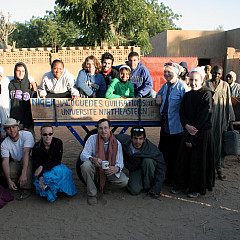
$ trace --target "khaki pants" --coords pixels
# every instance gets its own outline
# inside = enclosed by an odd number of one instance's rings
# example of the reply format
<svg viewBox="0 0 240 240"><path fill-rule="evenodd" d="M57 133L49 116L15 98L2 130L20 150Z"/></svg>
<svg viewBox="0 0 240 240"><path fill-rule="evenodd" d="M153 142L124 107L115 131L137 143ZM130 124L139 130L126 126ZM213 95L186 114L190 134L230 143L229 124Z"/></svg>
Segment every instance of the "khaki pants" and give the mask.
<svg viewBox="0 0 240 240"><path fill-rule="evenodd" d="M97 192L97 189L94 181L95 179L96 172L96 168L94 164L89 161L85 161L81 166L81 172L84 180L85 180L87 187L87 192L88 196L96 196ZM116 177L115 174L107 177L106 181L110 183L112 185L117 188L122 188L126 186L128 182L128 178L122 171L119 178Z"/></svg>
<svg viewBox="0 0 240 240"><path fill-rule="evenodd" d="M18 184L19 179L21 175L22 169L22 160L19 162L10 161L9 165L10 167L10 176L11 180L17 184ZM27 172L27 183L24 187L23 185L23 189L31 189L32 187L32 159L30 158L29 160Z"/></svg>

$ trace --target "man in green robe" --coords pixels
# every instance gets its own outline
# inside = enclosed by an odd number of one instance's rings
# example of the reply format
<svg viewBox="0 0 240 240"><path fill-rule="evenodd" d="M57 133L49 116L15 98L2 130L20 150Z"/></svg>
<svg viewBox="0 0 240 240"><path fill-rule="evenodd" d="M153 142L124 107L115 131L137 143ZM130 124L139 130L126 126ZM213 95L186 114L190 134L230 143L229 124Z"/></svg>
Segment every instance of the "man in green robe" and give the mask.
<svg viewBox="0 0 240 240"><path fill-rule="evenodd" d="M230 89L228 84L221 79L223 72L222 66L216 65L212 70L212 79L206 81L205 84L208 87L214 92L213 99L214 101L213 106L212 119L215 150L215 166L217 173L217 177L221 180L227 179L225 175L223 175L222 168L224 164L224 157L222 149L222 140L223 132L227 130L231 122L235 120L235 117L232 105L231 98L231 94Z"/></svg>

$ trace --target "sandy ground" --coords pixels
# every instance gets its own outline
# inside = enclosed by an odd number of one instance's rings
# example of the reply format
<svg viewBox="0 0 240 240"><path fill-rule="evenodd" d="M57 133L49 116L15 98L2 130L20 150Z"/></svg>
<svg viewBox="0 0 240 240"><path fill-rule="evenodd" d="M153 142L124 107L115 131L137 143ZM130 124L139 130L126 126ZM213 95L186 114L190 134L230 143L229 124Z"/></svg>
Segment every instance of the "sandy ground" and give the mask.
<svg viewBox="0 0 240 240"><path fill-rule="evenodd" d="M169 193L170 187L165 185L162 190L163 195L160 199L156 200L149 198L143 193L138 196L133 196L129 195L126 189L114 190L110 190L99 200L99 204L95 206L88 206L87 201L86 190L84 186L78 178L75 169L75 164L82 147L66 127L55 128L55 136L61 138L64 143L64 152L63 163L67 165L73 172L73 178L79 193L73 197L58 198L54 203L50 203L46 200L34 194L27 200L20 202L16 200L8 203L5 207L0 210L0 239L101 239L117 239L122 240L129 239L133 240L150 239L179 239L183 240L190 239L201 239L236 240L240 239L240 160L235 156L229 156L226 161L225 166L225 170L228 180L223 182L217 181L213 192L210 192L193 201L186 197L186 194L173 195ZM156 144L159 142L159 128L147 128L148 138ZM76 127L77 132L84 138L85 132L80 127ZM39 139L39 134L37 134L35 139ZM38 126L35 133L39 132ZM16 197L17 193L12 193Z"/></svg>

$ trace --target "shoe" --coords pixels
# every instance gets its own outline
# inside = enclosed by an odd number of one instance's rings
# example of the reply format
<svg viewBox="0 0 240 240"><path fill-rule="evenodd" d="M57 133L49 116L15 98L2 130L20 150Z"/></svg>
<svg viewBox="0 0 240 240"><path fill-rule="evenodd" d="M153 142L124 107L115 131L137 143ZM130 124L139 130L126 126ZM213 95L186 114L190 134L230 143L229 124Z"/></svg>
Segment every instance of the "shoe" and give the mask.
<svg viewBox="0 0 240 240"><path fill-rule="evenodd" d="M192 193L187 194L187 197L192 198L196 198L201 194L199 193L194 192Z"/></svg>
<svg viewBox="0 0 240 240"><path fill-rule="evenodd" d="M19 201L22 201L30 197L32 193L31 194L31 190L23 190L20 194L18 198L17 196L17 200Z"/></svg>
<svg viewBox="0 0 240 240"><path fill-rule="evenodd" d="M97 204L97 200L96 196L88 196L87 201L88 204L91 205L96 205Z"/></svg>
<svg viewBox="0 0 240 240"><path fill-rule="evenodd" d="M177 189L172 189L171 188L170 193L174 194L178 194L182 191L181 190Z"/></svg>
<svg viewBox="0 0 240 240"><path fill-rule="evenodd" d="M218 179L220 179L222 181L226 180L226 175L224 175L221 168L217 170L217 175Z"/></svg>

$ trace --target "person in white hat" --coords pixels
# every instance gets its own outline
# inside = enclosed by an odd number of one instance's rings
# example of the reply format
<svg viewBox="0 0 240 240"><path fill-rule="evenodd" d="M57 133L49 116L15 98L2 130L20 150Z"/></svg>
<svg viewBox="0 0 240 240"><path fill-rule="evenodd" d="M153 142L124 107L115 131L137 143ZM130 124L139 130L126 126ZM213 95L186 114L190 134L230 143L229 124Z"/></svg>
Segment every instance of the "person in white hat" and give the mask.
<svg viewBox="0 0 240 240"><path fill-rule="evenodd" d="M20 196L16 199L23 200L27 198L31 195L32 181L32 165L30 155L31 150L34 145L34 139L32 133L28 131L23 130L19 132L19 121L9 117L3 126L8 136L1 144L1 148L2 166L4 175L8 184L8 188L15 191L19 189L21 190Z"/></svg>
<svg viewBox="0 0 240 240"><path fill-rule="evenodd" d="M4 71L3 67L0 66L0 112L1 130L1 138L5 138L6 137L6 133L3 127L3 123L5 123L10 114L10 102L8 86L10 81L8 77L4 76Z"/></svg>

